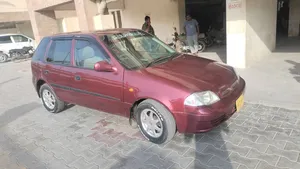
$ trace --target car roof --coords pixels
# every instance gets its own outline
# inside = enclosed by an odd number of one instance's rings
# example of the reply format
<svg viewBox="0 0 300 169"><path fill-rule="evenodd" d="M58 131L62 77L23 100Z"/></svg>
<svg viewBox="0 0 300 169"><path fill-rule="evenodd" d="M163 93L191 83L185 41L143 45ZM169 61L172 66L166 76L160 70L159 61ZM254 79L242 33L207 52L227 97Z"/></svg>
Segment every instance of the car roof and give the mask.
<svg viewBox="0 0 300 169"><path fill-rule="evenodd" d="M56 34L49 36L46 37L53 37L51 38L57 37L70 36L74 36L78 35L76 36L85 35L98 35L98 36L111 34L122 33L130 31L138 30L139 29L127 28L120 28L116 29L107 29L94 31L84 32L80 31L72 32L62 33Z"/></svg>

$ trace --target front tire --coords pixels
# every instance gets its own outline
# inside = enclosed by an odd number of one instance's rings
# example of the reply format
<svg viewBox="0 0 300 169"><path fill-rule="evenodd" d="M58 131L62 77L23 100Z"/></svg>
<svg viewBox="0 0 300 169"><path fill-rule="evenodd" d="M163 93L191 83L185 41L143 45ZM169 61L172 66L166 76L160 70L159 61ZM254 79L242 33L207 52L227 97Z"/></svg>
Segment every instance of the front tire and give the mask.
<svg viewBox="0 0 300 169"><path fill-rule="evenodd" d="M162 144L170 141L174 136L176 132L176 124L174 118L170 112L162 105L154 100L148 99L139 104L136 110L136 120L139 128L145 138L151 142L155 143L156 144Z"/></svg>
<svg viewBox="0 0 300 169"><path fill-rule="evenodd" d="M0 55L0 63L2 63L7 62L8 56L6 54L2 53Z"/></svg>
<svg viewBox="0 0 300 169"><path fill-rule="evenodd" d="M44 106L50 113L58 113L64 110L66 104L65 103L65 102L59 100L56 95L53 91L48 84L43 84L40 89L40 96Z"/></svg>

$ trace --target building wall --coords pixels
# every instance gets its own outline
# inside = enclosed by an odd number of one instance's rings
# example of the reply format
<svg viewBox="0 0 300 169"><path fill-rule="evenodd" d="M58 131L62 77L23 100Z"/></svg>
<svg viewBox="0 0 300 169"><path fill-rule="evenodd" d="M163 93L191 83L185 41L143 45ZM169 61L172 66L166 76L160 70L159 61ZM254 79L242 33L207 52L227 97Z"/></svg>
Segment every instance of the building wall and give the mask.
<svg viewBox="0 0 300 169"><path fill-rule="evenodd" d="M55 15L57 19L65 18L70 17L77 17L76 11L74 10L57 10L56 12L55 10Z"/></svg>
<svg viewBox="0 0 300 169"><path fill-rule="evenodd" d="M289 24L289 30L288 35L291 37L295 36L299 36L299 31L300 27L299 29L300 23L300 0L290 0L290 7Z"/></svg>
<svg viewBox="0 0 300 169"><path fill-rule="evenodd" d="M8 12L20 12L27 11L27 4L26 0L1 0L1 1L0 5L1 13Z"/></svg>
<svg viewBox="0 0 300 169"><path fill-rule="evenodd" d="M226 13L227 31L227 63L235 67L241 68L245 68L252 62L257 61L268 55L275 49L276 39L276 30L277 8L277 0L226 0L226 7L227 15Z"/></svg>
<svg viewBox="0 0 300 169"><path fill-rule="evenodd" d="M178 30L180 26L179 19L179 11L178 1L164 0L125 0L125 10L122 11L122 18L123 28L137 28L141 29L142 25L144 22L144 17L148 14L151 18L151 22L156 34L161 40L166 41L170 41L172 37L171 36L173 32L173 27L177 27Z"/></svg>
<svg viewBox="0 0 300 169"><path fill-rule="evenodd" d="M67 32L71 32L80 31L78 20L78 18L76 17L67 17L65 18L61 18L57 19L58 27L60 33Z"/></svg>
<svg viewBox="0 0 300 169"><path fill-rule="evenodd" d="M0 34L14 33L18 33L23 34L29 37L34 38L31 25L30 21L26 21L28 22L18 23L16 24L16 28L6 29L0 29Z"/></svg>
<svg viewBox="0 0 300 169"><path fill-rule="evenodd" d="M277 0L246 0L246 53L247 57L246 62L250 63L254 61L257 61L268 55L275 49L276 41L277 7Z"/></svg>

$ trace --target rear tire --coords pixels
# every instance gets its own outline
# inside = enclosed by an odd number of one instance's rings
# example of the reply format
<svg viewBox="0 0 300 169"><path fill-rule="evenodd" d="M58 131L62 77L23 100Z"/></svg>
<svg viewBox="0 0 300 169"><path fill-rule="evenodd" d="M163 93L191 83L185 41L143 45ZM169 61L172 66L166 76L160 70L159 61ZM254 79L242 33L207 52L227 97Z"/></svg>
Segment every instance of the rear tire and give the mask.
<svg viewBox="0 0 300 169"><path fill-rule="evenodd" d="M15 52L11 54L12 61L15 62L20 58L21 54L22 53L16 52Z"/></svg>
<svg viewBox="0 0 300 169"><path fill-rule="evenodd" d="M40 87L40 91L39 91L41 99L45 108L51 113L58 113L65 109L66 103L58 99L56 95L53 91L48 84L44 84Z"/></svg>
<svg viewBox="0 0 300 169"><path fill-rule="evenodd" d="M176 124L173 115L169 112L170 111L161 104L153 100L149 99L148 99L139 104L137 108L135 113L136 115L136 120L139 128L144 137L151 142L155 143L156 144L162 144L170 141L174 136L176 132Z"/></svg>
<svg viewBox="0 0 300 169"><path fill-rule="evenodd" d="M204 41L200 40L202 41L198 41L198 52L202 52L206 49L206 45Z"/></svg>
<svg viewBox="0 0 300 169"><path fill-rule="evenodd" d="M211 47L212 46L214 42L213 41L210 37L207 37L207 42L206 46L209 47Z"/></svg>

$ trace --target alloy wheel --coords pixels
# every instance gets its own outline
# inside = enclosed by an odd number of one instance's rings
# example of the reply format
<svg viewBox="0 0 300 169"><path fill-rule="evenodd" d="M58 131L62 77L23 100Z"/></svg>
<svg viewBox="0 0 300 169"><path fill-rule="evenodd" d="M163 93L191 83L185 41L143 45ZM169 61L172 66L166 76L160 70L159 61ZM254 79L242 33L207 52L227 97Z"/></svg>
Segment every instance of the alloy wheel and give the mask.
<svg viewBox="0 0 300 169"><path fill-rule="evenodd" d="M0 63L2 63L6 61L6 56L2 54L1 56L0 54Z"/></svg>
<svg viewBox="0 0 300 169"><path fill-rule="evenodd" d="M163 125L161 120L158 114L154 111L150 109L146 109L141 112L141 121L143 129L147 132L146 133L150 135L151 137L158 138L162 135L163 131Z"/></svg>
<svg viewBox="0 0 300 169"><path fill-rule="evenodd" d="M49 90L45 89L42 94L43 100L46 106L50 109L54 109L55 107L55 101L56 103L55 98L55 97Z"/></svg>

